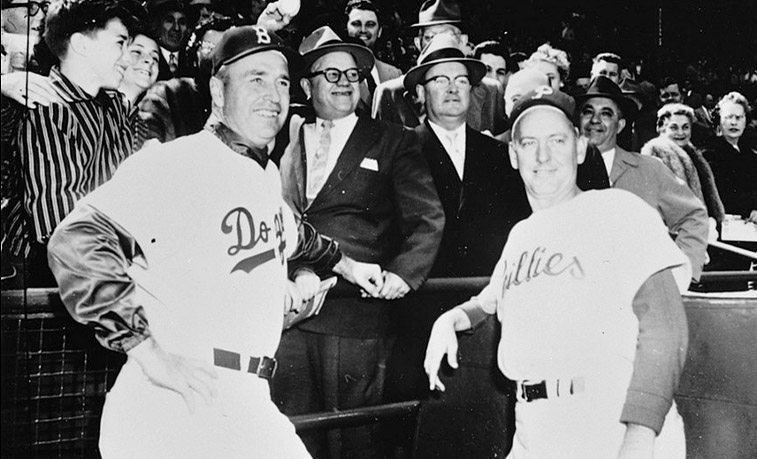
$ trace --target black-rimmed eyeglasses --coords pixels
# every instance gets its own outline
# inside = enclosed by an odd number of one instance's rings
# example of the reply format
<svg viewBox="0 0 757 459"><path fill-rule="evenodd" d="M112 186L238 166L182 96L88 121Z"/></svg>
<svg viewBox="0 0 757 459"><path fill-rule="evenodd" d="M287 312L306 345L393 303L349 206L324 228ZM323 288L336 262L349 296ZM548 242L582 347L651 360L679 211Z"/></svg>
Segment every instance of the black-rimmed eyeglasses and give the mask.
<svg viewBox="0 0 757 459"><path fill-rule="evenodd" d="M347 80L350 83L358 82L361 78L361 73L358 69L354 68L343 70L332 68L328 68L323 70L304 75L308 78L314 77L322 74L326 80L331 83L337 83L341 78L344 74Z"/></svg>
<svg viewBox="0 0 757 459"><path fill-rule="evenodd" d="M16 3L7 4L4 8L12 8L27 7L28 15L32 17L35 16L41 9L45 13L47 13L49 2L42 2L30 1L32 2Z"/></svg>
<svg viewBox="0 0 757 459"><path fill-rule="evenodd" d="M437 87L441 89L446 89L454 81L456 86L460 88L469 87L471 86L470 78L466 75L457 75L454 79L450 79L450 77L443 75L439 75L428 79L423 82L423 85L430 83Z"/></svg>

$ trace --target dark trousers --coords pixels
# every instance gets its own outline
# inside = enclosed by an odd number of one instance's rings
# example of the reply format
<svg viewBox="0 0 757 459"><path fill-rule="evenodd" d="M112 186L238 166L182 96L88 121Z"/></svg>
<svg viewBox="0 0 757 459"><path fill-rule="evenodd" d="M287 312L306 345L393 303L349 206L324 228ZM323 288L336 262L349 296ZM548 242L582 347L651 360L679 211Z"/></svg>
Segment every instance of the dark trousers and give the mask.
<svg viewBox="0 0 757 459"><path fill-rule="evenodd" d="M272 398L286 416L340 409L346 409L380 404L382 400L386 357L390 343L386 338L365 339L347 338L304 331L295 328L284 332L276 355L279 365L271 384ZM325 431L312 431L300 435L308 450L316 459L361 458L381 458L378 426L371 425Z"/></svg>

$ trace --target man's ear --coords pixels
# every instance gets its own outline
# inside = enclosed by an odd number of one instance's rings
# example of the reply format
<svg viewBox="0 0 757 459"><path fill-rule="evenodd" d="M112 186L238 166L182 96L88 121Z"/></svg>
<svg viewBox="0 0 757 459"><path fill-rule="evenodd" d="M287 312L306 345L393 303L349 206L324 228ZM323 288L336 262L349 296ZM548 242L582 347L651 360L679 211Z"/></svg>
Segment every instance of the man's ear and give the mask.
<svg viewBox="0 0 757 459"><path fill-rule="evenodd" d="M459 42L460 48L465 54L465 48L468 42L469 42L469 38L468 34L462 33L460 35Z"/></svg>
<svg viewBox="0 0 757 459"><path fill-rule="evenodd" d="M518 167L517 155L515 151L514 145L514 141L510 141L508 147L508 154L511 166L517 171Z"/></svg>
<svg viewBox="0 0 757 459"><path fill-rule="evenodd" d="M417 84L416 87L416 98L419 103L424 104L425 104L425 88L423 85Z"/></svg>
<svg viewBox="0 0 757 459"><path fill-rule="evenodd" d="M618 128L617 133L619 134L624 129L626 125L626 121L624 118L620 118L618 122Z"/></svg>
<svg viewBox="0 0 757 459"><path fill-rule="evenodd" d="M301 80L300 78L300 85L302 89L305 94L307 99L311 99L312 93L312 89L310 81L306 78L302 78Z"/></svg>
<svg viewBox="0 0 757 459"><path fill-rule="evenodd" d="M589 145L588 138L580 134L576 128L576 152L577 164L583 164L586 158L587 154L587 149Z"/></svg>
<svg viewBox="0 0 757 459"><path fill-rule="evenodd" d="M223 81L215 76L212 76L209 83L210 92L214 108L215 107L223 108L225 102L224 95L224 85Z"/></svg>
<svg viewBox="0 0 757 459"><path fill-rule="evenodd" d="M384 29L380 26L379 26L376 37L379 38L381 38L383 30Z"/></svg>
<svg viewBox="0 0 757 459"><path fill-rule="evenodd" d="M420 36L416 35L414 38L414 40L415 48L419 51L417 52L422 52L422 41Z"/></svg>

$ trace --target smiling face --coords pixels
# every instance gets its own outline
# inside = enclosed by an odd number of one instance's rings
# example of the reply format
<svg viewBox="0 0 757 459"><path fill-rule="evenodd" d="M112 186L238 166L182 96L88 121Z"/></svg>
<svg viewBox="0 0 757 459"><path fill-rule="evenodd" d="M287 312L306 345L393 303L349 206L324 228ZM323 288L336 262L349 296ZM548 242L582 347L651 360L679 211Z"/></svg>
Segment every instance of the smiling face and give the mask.
<svg viewBox="0 0 757 459"><path fill-rule="evenodd" d="M420 99L425 101L426 111L430 120L448 129L457 127L465 121L470 101L471 85L460 84L455 80L461 76L468 76L467 68L461 62L445 62L433 66L425 73L426 84L416 86L417 92ZM440 83L436 83L435 77L444 77ZM450 82L446 86L442 83L446 81Z"/></svg>
<svg viewBox="0 0 757 459"><path fill-rule="evenodd" d="M597 147L601 153L616 147L617 141L617 136L625 126L625 120L621 118L619 107L613 100L603 97L593 97L584 102L580 110L580 122L582 134L587 137L589 142Z"/></svg>
<svg viewBox="0 0 757 459"><path fill-rule="evenodd" d="M722 133L723 137L733 143L737 143L743 134L746 127L746 119L744 107L740 104L732 102L721 102L720 107L720 130Z"/></svg>
<svg viewBox="0 0 757 459"><path fill-rule="evenodd" d="M210 84L215 114L219 111L226 125L253 146L263 148L273 140L285 122L288 111L290 95L290 82L287 63L282 54L276 51L264 51L243 58L221 68L216 76L211 79Z"/></svg>
<svg viewBox="0 0 757 459"><path fill-rule="evenodd" d="M42 25L45 18L45 12L42 8L36 9L35 14L31 14L32 9L27 5L29 2L21 0L12 0L9 5L4 6L1 13L2 17L2 27L3 31L10 33L27 35L27 26L28 28L30 37L35 38L35 44L42 32ZM22 6L13 6L17 4Z"/></svg>
<svg viewBox="0 0 757 459"><path fill-rule="evenodd" d="M382 30L379 24L377 16L375 12L368 10L352 9L349 14L347 24L347 30L349 37L358 38L363 41L366 47L373 49L377 40L381 35Z"/></svg>
<svg viewBox="0 0 757 459"><path fill-rule="evenodd" d="M688 116L680 114L673 114L663 125L660 129L660 133L661 135L670 139L679 146L683 147L690 144L692 124Z"/></svg>
<svg viewBox="0 0 757 459"><path fill-rule="evenodd" d="M180 51L185 45L189 33L188 24L188 20L186 16L183 12L176 11L172 11L165 14L162 19L158 32L159 34L158 39L161 46L172 52Z"/></svg>
<svg viewBox="0 0 757 459"><path fill-rule="evenodd" d="M512 166L518 170L523 180L528 197L534 211L555 205L571 198L580 192L576 184L577 166L585 159L586 142L584 138L579 136L572 124L559 109L549 106L537 106L524 111L516 121L513 127L513 139L510 144L509 155Z"/></svg>
<svg viewBox="0 0 757 459"><path fill-rule="evenodd" d="M323 73L300 81L306 95L312 98L313 106L318 117L328 120L334 120L343 118L356 111L359 100L359 81L349 82L345 74L340 75L339 80L334 83L328 82ZM357 68L354 58L347 52L338 51L325 54L315 61L311 68L312 73L331 68L342 71Z"/></svg>
<svg viewBox="0 0 757 459"><path fill-rule="evenodd" d="M130 65L126 68L122 85L132 85L144 90L150 87L156 82L158 75L159 49L158 44L152 39L144 35L139 34L133 40L128 49L128 53L130 57Z"/></svg>
<svg viewBox="0 0 757 459"><path fill-rule="evenodd" d="M127 50L129 38L127 30L121 20L116 18L109 21L103 29L82 35L86 43L87 61L91 66L91 72L94 77L98 87L113 88L118 88L123 78L126 69L130 62Z"/></svg>

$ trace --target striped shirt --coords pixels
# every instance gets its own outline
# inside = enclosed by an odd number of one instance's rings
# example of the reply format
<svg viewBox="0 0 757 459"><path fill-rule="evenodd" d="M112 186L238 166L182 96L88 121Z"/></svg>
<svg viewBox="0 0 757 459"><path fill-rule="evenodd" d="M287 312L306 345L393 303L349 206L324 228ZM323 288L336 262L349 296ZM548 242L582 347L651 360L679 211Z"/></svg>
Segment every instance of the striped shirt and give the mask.
<svg viewBox="0 0 757 459"><path fill-rule="evenodd" d="M45 244L55 228L66 215L72 211L76 202L97 187L110 179L118 166L132 151L132 131L123 97L118 92L101 90L97 96L93 97L67 78L55 66L50 73L50 82L63 103L54 103L47 107L39 105L29 111L19 130L18 144L23 178L23 195L19 206L15 206L16 213L10 217L12 243L11 251L17 254L23 249L27 253L29 241Z"/></svg>

